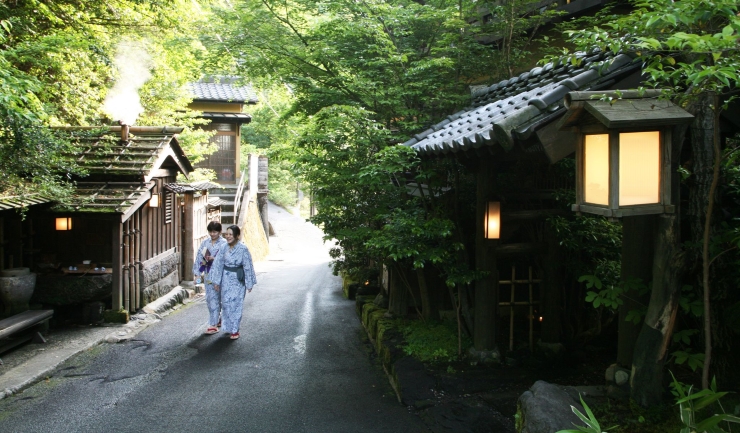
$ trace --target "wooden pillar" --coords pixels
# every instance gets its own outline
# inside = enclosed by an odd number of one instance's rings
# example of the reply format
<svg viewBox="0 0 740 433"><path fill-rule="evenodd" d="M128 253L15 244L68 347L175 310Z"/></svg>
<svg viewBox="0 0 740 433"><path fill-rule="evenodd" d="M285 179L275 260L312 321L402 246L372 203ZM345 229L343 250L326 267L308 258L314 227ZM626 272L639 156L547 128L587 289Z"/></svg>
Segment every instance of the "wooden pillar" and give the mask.
<svg viewBox="0 0 740 433"><path fill-rule="evenodd" d="M684 260L680 245L680 228L676 214L664 214L659 217L658 232L653 265L653 287L645 319L635 345L632 365L631 386L631 396L635 402L644 407L654 406L661 403L663 391L663 369L675 321L680 293L680 275Z"/></svg>
<svg viewBox="0 0 740 433"><path fill-rule="evenodd" d="M652 268L654 249L656 215L624 216L622 223L623 236L621 258L621 281L628 281L639 277L643 284L648 284L652 279ZM634 348L642 323L635 324L631 321L625 321L630 310L645 308L649 301L649 294L638 297L637 293L633 291L622 298L624 302L619 309L618 338L618 345L617 364L629 368L632 363Z"/></svg>
<svg viewBox="0 0 740 433"><path fill-rule="evenodd" d="M123 266L122 259L123 237L122 224L118 218L113 221L112 228L112 247L113 251L112 264L112 309L115 311L121 310L123 306L122 277Z"/></svg>
<svg viewBox="0 0 740 433"><path fill-rule="evenodd" d="M182 260L181 269L182 267L181 278L184 281L193 281L193 274L190 268L194 261L194 251L193 247L194 229L194 196L193 192L186 192L184 195L183 226L181 245L182 245Z"/></svg>
<svg viewBox="0 0 740 433"><path fill-rule="evenodd" d="M486 278L476 281L475 286L474 325L474 346L476 350L483 351L493 350L497 348L496 340L499 297L498 292L498 283L499 279L495 251L495 241L485 239L484 222L493 179L492 173L486 170L486 166L484 165L476 175L477 180L476 201L476 253L475 257L476 269L490 273Z"/></svg>
<svg viewBox="0 0 740 433"><path fill-rule="evenodd" d="M122 279L123 301L123 308L129 311L133 310L132 306L130 278L130 248L131 240L130 219L123 224L123 229L122 262Z"/></svg>
<svg viewBox="0 0 740 433"><path fill-rule="evenodd" d="M140 255L142 234L141 227L141 212L137 211L133 217L134 229L133 244L134 242L132 262L132 270L134 285L136 308L137 309L141 308L141 289L140 282L141 284L140 265Z"/></svg>
<svg viewBox="0 0 740 433"><path fill-rule="evenodd" d="M541 286L540 311L542 317L541 332L542 343L562 343L563 317L563 308L562 301L565 283L563 268L561 261L563 251L554 230L549 224L545 224L544 237L547 248L545 257L543 261L543 274Z"/></svg>

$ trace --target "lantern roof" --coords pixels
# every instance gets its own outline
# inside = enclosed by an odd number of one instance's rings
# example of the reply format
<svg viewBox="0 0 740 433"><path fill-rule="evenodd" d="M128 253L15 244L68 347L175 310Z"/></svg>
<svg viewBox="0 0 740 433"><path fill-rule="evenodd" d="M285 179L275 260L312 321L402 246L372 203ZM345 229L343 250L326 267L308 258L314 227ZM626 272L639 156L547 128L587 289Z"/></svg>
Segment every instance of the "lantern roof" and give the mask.
<svg viewBox="0 0 740 433"><path fill-rule="evenodd" d="M562 130L579 125L599 123L609 129L626 128L646 128L676 125L690 121L695 117L669 100L660 98L661 90L633 91L593 91L571 92L566 95L564 100L565 106L568 110L558 123L558 128Z"/></svg>

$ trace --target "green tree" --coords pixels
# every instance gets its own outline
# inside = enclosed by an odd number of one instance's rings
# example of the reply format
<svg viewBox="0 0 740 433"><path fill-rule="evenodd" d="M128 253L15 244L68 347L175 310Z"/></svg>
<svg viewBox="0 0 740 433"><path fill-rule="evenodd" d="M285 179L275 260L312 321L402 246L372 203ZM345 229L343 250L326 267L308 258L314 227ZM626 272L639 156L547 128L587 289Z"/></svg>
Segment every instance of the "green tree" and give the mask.
<svg viewBox="0 0 740 433"><path fill-rule="evenodd" d="M62 125L104 125L110 121L102 109L105 98L114 84L122 79L115 66L116 49L122 41L134 41L146 47L151 63L145 66L153 75L140 91L145 112L139 121L192 127L197 121L191 116L182 114L189 98L183 91L185 83L199 77L205 49L196 37L208 11L204 5L192 1L152 2L127 1L105 2L23 0L0 5L0 161L5 177L0 185L0 194L11 195L54 192L55 199L64 200L64 191L69 191L66 174L83 174L63 158L63 153L73 153L66 142L47 128ZM204 146L208 136L201 133L185 133L182 138L186 152L197 158L214 149Z"/></svg>
<svg viewBox="0 0 740 433"><path fill-rule="evenodd" d="M737 2L730 0L704 1L692 0L672 1L634 1L635 11L625 16L614 16L607 24L570 32L571 40L578 49L599 49L633 54L644 66L648 86L667 89L665 96L674 100L695 114L703 127L693 127L691 138L692 170L689 181L691 186L688 215L692 232L692 241L698 246L704 304L704 328L705 352L702 378L703 386L707 389L712 348L712 309L710 305L711 265L714 259L711 254L711 235L716 231L717 217L713 215L720 175L722 153L719 126L721 109L731 101L740 81L740 50L740 21ZM652 381L636 381L633 396L642 404L655 404L659 398ZM675 311L678 305L650 305L655 311L665 307ZM670 329L664 329L665 337L670 338ZM638 369L645 360L635 360ZM711 132L702 137L702 128Z"/></svg>

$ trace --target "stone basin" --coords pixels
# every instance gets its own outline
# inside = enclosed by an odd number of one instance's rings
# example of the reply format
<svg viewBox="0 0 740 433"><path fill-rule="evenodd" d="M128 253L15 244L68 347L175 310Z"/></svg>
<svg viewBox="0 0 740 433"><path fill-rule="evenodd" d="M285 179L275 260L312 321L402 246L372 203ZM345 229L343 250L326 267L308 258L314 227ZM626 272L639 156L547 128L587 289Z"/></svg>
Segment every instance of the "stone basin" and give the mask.
<svg viewBox="0 0 740 433"><path fill-rule="evenodd" d="M110 297L112 293L112 274L89 275L79 276L52 274L48 274L39 276L33 296L31 300L35 303L58 306L71 305L89 302L103 301Z"/></svg>
<svg viewBox="0 0 740 433"><path fill-rule="evenodd" d="M35 273L30 273L29 268L12 268L1 271L0 276L0 302L3 306L2 316L8 317L20 313L29 309L29 302L34 292L37 276Z"/></svg>

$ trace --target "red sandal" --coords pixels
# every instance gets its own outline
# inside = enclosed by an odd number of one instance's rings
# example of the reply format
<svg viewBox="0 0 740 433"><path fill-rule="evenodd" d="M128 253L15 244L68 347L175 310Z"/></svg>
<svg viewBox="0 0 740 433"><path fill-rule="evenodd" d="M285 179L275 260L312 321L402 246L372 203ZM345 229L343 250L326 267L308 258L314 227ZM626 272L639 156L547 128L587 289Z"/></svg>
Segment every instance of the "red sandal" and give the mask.
<svg viewBox="0 0 740 433"><path fill-rule="evenodd" d="M239 332L235 332L237 333L232 333L230 337L230 339L234 340L239 339L240 335Z"/></svg>
<svg viewBox="0 0 740 433"><path fill-rule="evenodd" d="M209 326L205 332L203 333L207 335L212 335L217 333L219 332L217 327L213 326Z"/></svg>

